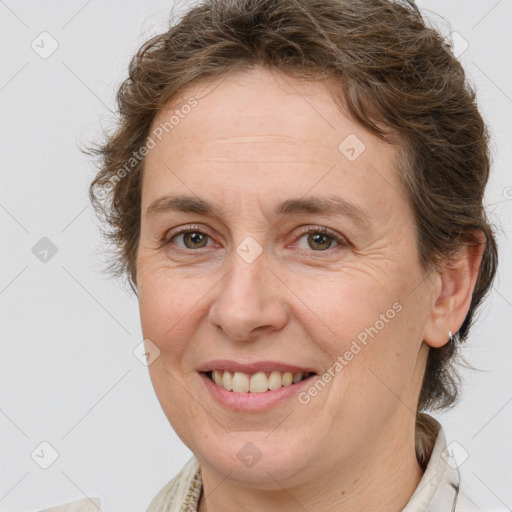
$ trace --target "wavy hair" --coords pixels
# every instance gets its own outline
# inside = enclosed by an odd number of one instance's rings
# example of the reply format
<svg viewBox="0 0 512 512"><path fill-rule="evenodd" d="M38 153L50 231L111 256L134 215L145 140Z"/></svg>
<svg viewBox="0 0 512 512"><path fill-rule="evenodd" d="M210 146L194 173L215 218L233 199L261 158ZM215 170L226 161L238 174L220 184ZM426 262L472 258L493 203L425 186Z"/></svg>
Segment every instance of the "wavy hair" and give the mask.
<svg viewBox="0 0 512 512"><path fill-rule="evenodd" d="M481 266L468 313L457 335L443 347L430 349L418 403L418 419L421 410L447 408L456 401L459 380L454 363L459 344L466 340L477 309L492 285L498 263L497 244L483 205L484 193L490 170L489 133L476 104L476 94L450 44L424 17L412 1L370 0L204 0L190 8L164 32L149 39L131 60L128 76L117 92L118 118L117 130L88 152L100 158L99 170L89 189L90 201L107 228L103 232L115 251L108 269L116 276L125 276L136 294L136 263L140 226L143 158L135 158L147 142L153 118L188 86L199 81L220 79L228 74L261 66L305 80L330 80L332 94L350 117L379 138L397 146L400 156L398 172L414 212L420 261L425 274L439 268L462 247L478 243L473 235L476 229L485 234L485 247Z"/></svg>

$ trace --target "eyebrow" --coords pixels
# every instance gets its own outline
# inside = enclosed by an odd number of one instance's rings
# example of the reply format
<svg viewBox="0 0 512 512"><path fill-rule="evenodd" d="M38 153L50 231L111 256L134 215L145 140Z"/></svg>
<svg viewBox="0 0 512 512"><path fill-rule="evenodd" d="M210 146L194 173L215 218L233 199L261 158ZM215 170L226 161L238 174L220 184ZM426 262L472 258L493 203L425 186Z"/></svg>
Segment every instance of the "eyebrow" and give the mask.
<svg viewBox="0 0 512 512"><path fill-rule="evenodd" d="M369 214L360 206L350 202L342 197L338 196L320 197L311 196L304 198L293 198L285 200L276 206L273 211L273 216L278 216L303 213L335 215L342 215L350 218L355 222L364 226L368 225ZM174 211L222 217L224 209L200 198L195 196L181 195L168 196L168 195L159 198L153 201L146 210L146 217L158 214Z"/></svg>

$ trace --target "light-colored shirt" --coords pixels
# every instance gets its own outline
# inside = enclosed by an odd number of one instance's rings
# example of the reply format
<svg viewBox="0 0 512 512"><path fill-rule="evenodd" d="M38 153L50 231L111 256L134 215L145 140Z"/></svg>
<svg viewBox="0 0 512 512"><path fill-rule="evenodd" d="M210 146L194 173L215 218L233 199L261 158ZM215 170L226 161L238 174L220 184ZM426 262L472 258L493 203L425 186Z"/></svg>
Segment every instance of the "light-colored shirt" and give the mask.
<svg viewBox="0 0 512 512"><path fill-rule="evenodd" d="M429 422L430 432L423 441L423 449L428 459L424 473L414 493L402 512L484 512L491 509L484 508L469 497L463 484L456 460L452 456L447 446L445 436L441 425L428 415L423 415L424 419ZM146 512L197 512L202 492L201 470L197 458L192 456L178 474L169 481L157 494L151 502ZM97 512L102 509L99 498L87 498L44 510L38 512Z"/></svg>

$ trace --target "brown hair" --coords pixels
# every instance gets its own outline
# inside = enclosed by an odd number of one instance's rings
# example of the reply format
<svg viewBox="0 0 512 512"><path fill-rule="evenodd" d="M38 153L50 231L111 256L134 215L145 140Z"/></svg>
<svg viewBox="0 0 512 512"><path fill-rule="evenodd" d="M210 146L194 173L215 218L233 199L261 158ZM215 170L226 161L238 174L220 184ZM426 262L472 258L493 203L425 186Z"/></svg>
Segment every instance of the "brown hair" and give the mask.
<svg viewBox="0 0 512 512"><path fill-rule="evenodd" d="M480 230L486 237L484 255L469 311L456 337L441 348L430 349L417 410L447 408L456 401L458 378L453 362L458 343L466 340L476 309L492 285L497 265L497 245L483 207L483 197L490 170L489 135L476 104L474 90L466 81L464 70L441 34L429 25L413 2L383 0L206 0L190 9L164 33L155 36L145 43L131 61L128 77L120 87L117 96L119 119L117 131L88 153L101 156L101 168L89 188L90 199L98 215L109 227L103 233L114 245L115 255L108 268L116 276L126 276L136 294L136 259L140 230L141 182L144 159L136 157L147 142L151 123L157 112L166 107L185 87L198 81L219 79L231 73L261 66L304 80L322 80L337 84L331 92L346 109L345 113L381 139L397 145L400 151L399 172L415 215L420 262L425 274L440 267L462 246L475 244L474 230Z"/></svg>

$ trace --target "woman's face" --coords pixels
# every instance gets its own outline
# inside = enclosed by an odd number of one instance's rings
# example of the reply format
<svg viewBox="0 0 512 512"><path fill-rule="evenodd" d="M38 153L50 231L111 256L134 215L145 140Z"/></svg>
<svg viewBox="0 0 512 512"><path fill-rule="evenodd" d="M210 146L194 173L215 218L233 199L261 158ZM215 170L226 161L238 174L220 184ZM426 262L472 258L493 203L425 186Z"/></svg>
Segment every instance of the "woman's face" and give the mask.
<svg viewBox="0 0 512 512"><path fill-rule="evenodd" d="M309 481L331 469L356 468L378 450L384 460L388 450L400 450L406 439L413 443L415 411L426 359L426 347L422 341L432 299L418 261L414 220L395 167L396 149L380 140L341 114L322 83L302 83L261 70L227 77L214 88L190 87L173 109L160 112L151 126L155 145L146 156L142 196L141 231L137 270L142 329L149 353L160 355L149 365L150 376L162 408L176 432L206 468L267 489ZM230 377L223 370L240 371L234 378L238 390L252 383L254 392L229 391L210 381L207 370L222 370L217 374L229 387ZM286 387L288 376L302 371L317 374Z"/></svg>

